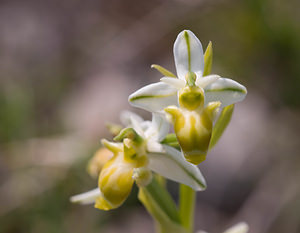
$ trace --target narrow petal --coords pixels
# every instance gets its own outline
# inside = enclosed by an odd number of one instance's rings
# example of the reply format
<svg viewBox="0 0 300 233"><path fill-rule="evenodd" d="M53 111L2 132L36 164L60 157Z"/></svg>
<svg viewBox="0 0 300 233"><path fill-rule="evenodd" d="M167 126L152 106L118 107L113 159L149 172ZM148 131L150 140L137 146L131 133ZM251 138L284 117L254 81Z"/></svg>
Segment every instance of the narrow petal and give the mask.
<svg viewBox="0 0 300 233"><path fill-rule="evenodd" d="M200 87L204 88L209 85L218 80L221 77L218 75L207 75L209 76L202 77L198 77L196 81L196 85Z"/></svg>
<svg viewBox="0 0 300 233"><path fill-rule="evenodd" d="M198 38L194 35L194 33L188 30L185 30L178 34L176 41L175 41L173 50L175 62L177 73L179 79L185 79L185 76L189 71L194 72L199 72L203 73L204 66L204 62L203 49L201 43Z"/></svg>
<svg viewBox="0 0 300 233"><path fill-rule="evenodd" d="M147 130L145 133L145 135L147 139L151 139L157 142L159 142L163 140L168 133L169 131L170 126L166 119L157 114L153 113L155 114L152 114L152 120L151 125Z"/></svg>
<svg viewBox="0 0 300 233"><path fill-rule="evenodd" d="M247 93L247 89L242 85L235 81L227 78L219 78L218 80L212 83L204 88L205 94L205 104L215 101L219 101L222 103L221 107L224 107L231 104L242 101L245 97Z"/></svg>
<svg viewBox="0 0 300 233"><path fill-rule="evenodd" d="M101 192L100 192L99 188L97 188L92 190L91 190L87 192L73 196L70 199L70 201L74 203L87 204L91 204L95 203L96 199L101 196Z"/></svg>
<svg viewBox="0 0 300 233"><path fill-rule="evenodd" d="M225 231L224 233L247 233L249 231L249 227L247 223L243 222L241 222L237 224Z"/></svg>
<svg viewBox="0 0 300 233"><path fill-rule="evenodd" d="M162 82L168 84L176 88L176 89L180 89L184 87L186 83L186 81L181 79L174 78L168 77L164 77L159 80Z"/></svg>
<svg viewBox="0 0 300 233"><path fill-rule="evenodd" d="M158 71L165 76L170 77L176 78L176 74L175 76L172 72L161 66L156 64L152 64L151 67L152 68L156 69Z"/></svg>
<svg viewBox="0 0 300 233"><path fill-rule="evenodd" d="M154 83L146 86L138 90L129 96L129 101L131 105L144 109L151 112L157 112L161 111L166 107L170 105L177 105L177 89L167 84L160 82L156 83Z"/></svg>
<svg viewBox="0 0 300 233"><path fill-rule="evenodd" d="M144 121L142 117L141 117L137 114L133 112L125 110L126 111L122 111L120 115L120 119L122 124L126 127L130 126L131 122L131 118L133 118L138 122L142 122Z"/></svg>
<svg viewBox="0 0 300 233"><path fill-rule="evenodd" d="M205 76L209 75L211 72L213 57L213 53L212 44L211 40L208 45L204 54L204 67L203 74L201 75Z"/></svg>
<svg viewBox="0 0 300 233"><path fill-rule="evenodd" d="M123 149L123 144L118 142L119 143L113 142L111 142L105 139L102 139L101 142L106 148L114 153L117 153L122 151Z"/></svg>
<svg viewBox="0 0 300 233"><path fill-rule="evenodd" d="M182 183L189 186L195 190L198 191L204 190L206 187L206 183L198 167L192 164L187 162L184 158L181 152L171 147L164 145L163 147L167 153L149 153L149 168L155 172L167 178L177 182Z"/></svg>

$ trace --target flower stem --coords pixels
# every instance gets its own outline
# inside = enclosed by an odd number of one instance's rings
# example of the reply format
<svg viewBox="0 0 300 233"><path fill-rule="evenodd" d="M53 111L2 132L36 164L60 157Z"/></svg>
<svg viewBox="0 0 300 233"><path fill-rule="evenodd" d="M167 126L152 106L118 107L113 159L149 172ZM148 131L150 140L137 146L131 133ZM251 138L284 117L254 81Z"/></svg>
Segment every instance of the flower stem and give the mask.
<svg viewBox="0 0 300 233"><path fill-rule="evenodd" d="M196 194L194 190L191 188L183 184L180 184L180 191L179 210L179 214L181 219L182 225L187 231L187 232L191 233L193 232L194 218L194 214L196 198Z"/></svg>

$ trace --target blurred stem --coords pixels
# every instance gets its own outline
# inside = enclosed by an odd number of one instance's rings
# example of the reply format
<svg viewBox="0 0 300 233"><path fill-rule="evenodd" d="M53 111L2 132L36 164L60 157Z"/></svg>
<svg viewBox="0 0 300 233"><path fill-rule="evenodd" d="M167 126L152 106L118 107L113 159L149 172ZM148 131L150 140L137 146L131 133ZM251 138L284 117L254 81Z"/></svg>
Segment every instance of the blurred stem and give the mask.
<svg viewBox="0 0 300 233"><path fill-rule="evenodd" d="M195 205L196 199L196 195L195 191L191 188L183 184L180 184L180 191L179 210L179 214L181 219L182 225L187 231L187 232L191 233L193 232L194 218Z"/></svg>
<svg viewBox="0 0 300 233"><path fill-rule="evenodd" d="M175 203L170 195L166 189L160 185L157 179L153 179L153 181L147 186L139 188L139 192L138 197L155 221L158 233L190 233L185 230L181 224L181 221L176 204Z"/></svg>
<svg viewBox="0 0 300 233"><path fill-rule="evenodd" d="M153 179L151 183L142 189L139 190L143 190L148 193L149 197L150 196L153 203L157 203L160 209L167 215L170 220L175 222L176 223L180 223L180 217L176 205L168 191L163 187L160 184L156 179Z"/></svg>

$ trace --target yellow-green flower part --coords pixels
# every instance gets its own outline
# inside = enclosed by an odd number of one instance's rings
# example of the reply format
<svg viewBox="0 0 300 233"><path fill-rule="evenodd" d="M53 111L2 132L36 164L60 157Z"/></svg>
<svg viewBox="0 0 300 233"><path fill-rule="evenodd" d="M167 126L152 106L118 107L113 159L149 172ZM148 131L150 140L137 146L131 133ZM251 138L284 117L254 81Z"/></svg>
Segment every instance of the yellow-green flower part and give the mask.
<svg viewBox="0 0 300 233"><path fill-rule="evenodd" d="M113 153L109 150L106 148L102 147L96 151L94 155L89 161L87 166L87 170L88 174L94 178L100 177L99 176L99 175L104 165L113 157Z"/></svg>
<svg viewBox="0 0 300 233"><path fill-rule="evenodd" d="M197 165L198 164L205 160L209 145L212 133L213 123L214 116L218 109L221 103L219 102L211 102L204 110L198 109L193 111L183 108L179 108L175 106L172 106L165 108L165 111L171 115L171 119L174 125L174 130L179 143L185 157L187 161Z"/></svg>
<svg viewBox="0 0 300 233"><path fill-rule="evenodd" d="M181 107L190 111L197 110L201 111L203 109L204 103L204 92L202 88L195 86L187 86L179 90L178 97L179 104Z"/></svg>
<svg viewBox="0 0 300 233"><path fill-rule="evenodd" d="M106 210L117 208L126 200L131 191L134 181L133 174L135 168L146 166L148 162L144 154L141 154L141 150L136 150L140 148L135 148L130 139L126 139L123 143L111 143L105 140L104 139L103 144L115 154L103 167L99 176L98 184L101 194L96 200L95 207L99 209Z"/></svg>
<svg viewBox="0 0 300 233"><path fill-rule="evenodd" d="M134 182L133 177L132 179L133 174L134 164L126 162L124 159L124 152L120 152L115 154L113 158L105 164L100 174L98 184L102 195L96 200L95 207L100 209L107 210L116 208L120 206L126 199L130 193Z"/></svg>

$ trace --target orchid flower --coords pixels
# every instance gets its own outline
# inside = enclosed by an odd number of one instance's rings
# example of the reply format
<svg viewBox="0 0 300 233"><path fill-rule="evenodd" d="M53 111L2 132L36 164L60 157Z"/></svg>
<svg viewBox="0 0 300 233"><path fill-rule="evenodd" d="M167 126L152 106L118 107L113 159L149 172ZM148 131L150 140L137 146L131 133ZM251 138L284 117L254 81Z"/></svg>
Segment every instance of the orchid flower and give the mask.
<svg viewBox="0 0 300 233"><path fill-rule="evenodd" d="M237 102L243 100L247 92L245 87L231 79L223 78L217 75L206 75L210 72L211 60L211 46L209 46L207 54L203 55L203 51L201 43L195 35L190 31L184 30L178 36L174 44L174 55L177 74L178 78L170 77L165 77L161 78L161 82L148 85L142 88L129 96L129 102L134 106L139 107L154 112L160 112L165 111L169 120L174 124L174 130L177 138L186 160L194 164L198 164L205 160L211 138L213 126L216 114L220 108ZM155 67L164 74L171 76L175 76L170 72L161 67L157 66Z"/></svg>
<svg viewBox="0 0 300 233"><path fill-rule="evenodd" d="M71 197L71 201L86 204L95 203L95 207L100 209L107 210L119 207L127 198L132 188L134 181L139 186L143 187L150 183L153 171L171 180L185 184L198 191L206 189L206 183L198 167L186 162L181 152L171 147L161 143L169 131L169 124L163 118L156 114L153 114L152 122L144 121L137 115L128 112L122 115L122 121L126 123L129 127L123 129L114 139L121 142L110 142L106 140L102 140L102 144L113 153L113 157L103 166L99 176L98 188L82 194Z"/></svg>
<svg viewBox="0 0 300 233"><path fill-rule="evenodd" d="M141 108L151 112L160 112L167 107L171 105L178 105L178 92L188 84L192 83L203 90L205 99L204 102L205 107L209 102L220 101L223 107L243 100L247 93L246 88L242 85L235 81L227 78L223 78L218 75L207 75L209 68L205 68L211 66L209 59L205 65L205 60L201 43L194 33L188 30L184 30L178 35L173 48L174 57L177 74L177 77L170 72L160 66L152 65L167 76L163 77L160 82L148 85L138 90L129 96L129 101L133 106ZM207 50L211 49L210 45Z"/></svg>

